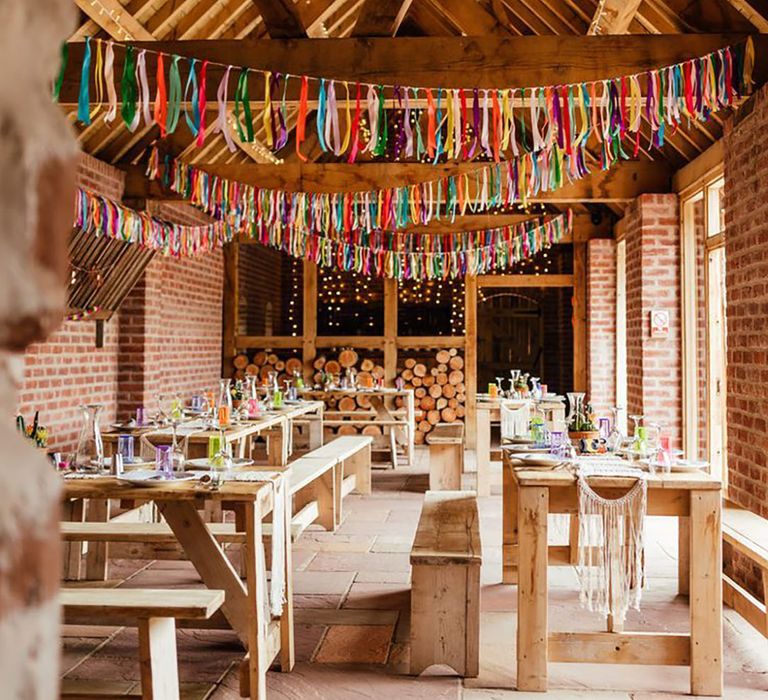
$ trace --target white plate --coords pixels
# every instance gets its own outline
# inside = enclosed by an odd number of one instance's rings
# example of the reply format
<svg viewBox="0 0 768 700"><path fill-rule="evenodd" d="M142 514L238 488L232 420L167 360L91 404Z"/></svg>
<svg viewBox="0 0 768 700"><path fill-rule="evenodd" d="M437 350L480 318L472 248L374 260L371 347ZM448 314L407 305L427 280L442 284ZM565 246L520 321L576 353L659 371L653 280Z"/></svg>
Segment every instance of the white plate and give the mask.
<svg viewBox="0 0 768 700"><path fill-rule="evenodd" d="M562 458L550 454L540 453L515 453L514 459L522 461L525 465L536 466L555 467L562 463Z"/></svg>
<svg viewBox="0 0 768 700"><path fill-rule="evenodd" d="M135 486L149 487L166 486L198 479L198 475L191 472L181 472L175 473L173 478L165 478L155 470L134 470L117 477L119 481L129 483Z"/></svg>
<svg viewBox="0 0 768 700"><path fill-rule="evenodd" d="M515 454L518 453L549 453L550 449L549 447L536 447L531 444L510 444L506 445L502 445L501 449Z"/></svg>
<svg viewBox="0 0 768 700"><path fill-rule="evenodd" d="M147 469L156 469L156 460L142 460L138 458L134 458L134 460L130 462L124 462L124 469L128 470ZM110 467L112 462L112 457L104 457L104 467ZM91 465L95 467L97 466L96 460L91 460Z"/></svg>
<svg viewBox="0 0 768 700"><path fill-rule="evenodd" d="M701 470L705 469L709 466L708 462L701 460L686 460L678 459L672 465L671 470L674 472L688 472Z"/></svg>
<svg viewBox="0 0 768 700"><path fill-rule="evenodd" d="M534 444L534 440L532 438L523 436L517 436L510 438L504 438L504 444L509 445L529 445Z"/></svg>
<svg viewBox="0 0 768 700"><path fill-rule="evenodd" d="M199 470L209 470L216 467L217 465L212 464L207 457L205 458L201 458L186 460L185 465L188 468ZM244 458L232 458L232 465L234 468L241 467L246 467L253 464L255 460Z"/></svg>

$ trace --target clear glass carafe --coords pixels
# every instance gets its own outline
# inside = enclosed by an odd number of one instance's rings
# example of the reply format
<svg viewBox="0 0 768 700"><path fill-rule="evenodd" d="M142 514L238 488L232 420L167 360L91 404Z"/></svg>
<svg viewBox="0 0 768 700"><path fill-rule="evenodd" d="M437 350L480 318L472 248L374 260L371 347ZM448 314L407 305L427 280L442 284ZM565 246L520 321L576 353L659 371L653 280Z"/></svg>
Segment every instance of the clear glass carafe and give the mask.
<svg viewBox="0 0 768 700"><path fill-rule="evenodd" d="M79 409L82 414L82 424L75 452L70 459L70 465L78 469L94 470L100 470L104 469L104 449L99 422L104 406L100 404L80 405Z"/></svg>
<svg viewBox="0 0 768 700"><path fill-rule="evenodd" d="M233 408L233 403L231 385L232 380L228 378L223 378L220 380L218 404L217 404L219 408L224 407L228 408L229 414L231 417Z"/></svg>

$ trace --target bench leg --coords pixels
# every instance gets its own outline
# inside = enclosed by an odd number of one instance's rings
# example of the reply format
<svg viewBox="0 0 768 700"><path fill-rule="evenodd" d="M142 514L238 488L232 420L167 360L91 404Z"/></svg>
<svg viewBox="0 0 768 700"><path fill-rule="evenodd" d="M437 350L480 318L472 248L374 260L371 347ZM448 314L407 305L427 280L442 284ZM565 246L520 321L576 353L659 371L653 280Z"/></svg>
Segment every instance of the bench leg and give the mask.
<svg viewBox="0 0 768 700"><path fill-rule="evenodd" d="M139 652L142 698L146 700L178 700L179 690L175 622L173 618L151 618L138 620Z"/></svg>
<svg viewBox="0 0 768 700"><path fill-rule="evenodd" d="M63 542L63 569L62 576L64 580L70 581L79 580L81 575L82 542ZM62 520L70 522L82 522L84 515L84 499L76 499L74 500L67 500L63 505Z"/></svg>
<svg viewBox="0 0 768 700"><path fill-rule="evenodd" d="M267 439L267 448L268 464L271 466L286 466L288 463L288 442L286 438L286 426L283 425L277 428L271 429L266 433Z"/></svg>
<svg viewBox="0 0 768 700"><path fill-rule="evenodd" d="M103 581L108 579L108 543L104 542L90 542L86 559L86 571L85 576L87 580L96 581ZM87 509L87 521L96 522L108 522L110 515L110 502L106 499L89 499Z"/></svg>
<svg viewBox="0 0 768 700"><path fill-rule="evenodd" d="M319 418L308 420L308 427L309 449L312 450L319 448L323 445L323 421Z"/></svg>
<svg viewBox="0 0 768 700"><path fill-rule="evenodd" d="M473 565L446 564L434 565L414 565L412 573L411 622L411 646L410 675L418 675L431 665L442 664L449 666L462 677L476 677L479 672L479 625L480 563Z"/></svg>
<svg viewBox="0 0 768 700"><path fill-rule="evenodd" d="M461 490L461 446L450 444L430 444L429 449L429 486L430 490Z"/></svg>
<svg viewBox="0 0 768 700"><path fill-rule="evenodd" d="M341 484L336 482L337 466L323 474L294 495L294 503L293 512L298 513L308 502L317 501L319 515L316 522L329 532L334 532L340 521L340 510L338 510L340 504Z"/></svg>
<svg viewBox="0 0 768 700"><path fill-rule="evenodd" d="M342 462L342 479L349 474L354 474L356 478L356 491L361 494L368 496L371 492L371 445L366 445L365 447Z"/></svg>

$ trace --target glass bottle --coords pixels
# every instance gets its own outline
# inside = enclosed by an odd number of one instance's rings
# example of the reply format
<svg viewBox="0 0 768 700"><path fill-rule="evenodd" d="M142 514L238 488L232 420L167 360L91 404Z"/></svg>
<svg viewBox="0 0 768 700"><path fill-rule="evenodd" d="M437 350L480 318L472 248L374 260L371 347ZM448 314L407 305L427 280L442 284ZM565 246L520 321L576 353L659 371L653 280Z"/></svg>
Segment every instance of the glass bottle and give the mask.
<svg viewBox="0 0 768 700"><path fill-rule="evenodd" d="M75 453L70 461L70 465L78 469L85 469L89 470L96 469L101 471L104 467L104 451L99 422L104 406L100 404L89 404L79 406L82 416L82 424Z"/></svg>
<svg viewBox="0 0 768 700"><path fill-rule="evenodd" d="M227 407L229 415L232 415L233 403L231 389L231 379L227 378L222 378L220 382L218 404L218 408Z"/></svg>

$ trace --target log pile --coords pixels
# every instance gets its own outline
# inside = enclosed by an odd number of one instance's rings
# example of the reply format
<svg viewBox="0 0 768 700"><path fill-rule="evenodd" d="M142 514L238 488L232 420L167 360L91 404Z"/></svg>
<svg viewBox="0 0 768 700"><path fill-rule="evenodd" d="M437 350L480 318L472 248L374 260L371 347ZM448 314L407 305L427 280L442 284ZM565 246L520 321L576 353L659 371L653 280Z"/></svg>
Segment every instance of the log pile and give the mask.
<svg viewBox="0 0 768 700"><path fill-rule="evenodd" d="M313 380L316 385L321 385L324 374L335 374L337 384L348 369L355 369L359 386L370 388L374 386L379 378L384 378L383 358L372 355L363 356L352 348L344 348L337 352L319 352L313 362ZM370 398L363 394L356 396L329 396L326 400L326 419L350 420L358 418L373 417ZM381 428L376 425L366 426L352 423L336 427L326 426L327 436L364 434L376 437L382 434Z"/></svg>
<svg viewBox="0 0 768 700"><path fill-rule="evenodd" d="M438 422L450 423L463 419L465 414L466 388L464 378L464 360L455 348L439 350L435 355L421 355L402 358L402 366L398 368L397 376L403 380L405 389L413 389L415 397L415 406L417 411L421 410L422 416L417 425L415 436L415 442L422 445L427 435Z"/></svg>
<svg viewBox="0 0 768 700"><path fill-rule="evenodd" d="M352 369L356 372L358 384L362 387L369 388L373 387L379 379L384 379L383 361L381 357L369 356L362 356L352 348L344 348L337 352L324 352L318 353L313 362L313 380L316 385L322 384L323 374L334 374L338 383L348 369Z"/></svg>
<svg viewBox="0 0 768 700"><path fill-rule="evenodd" d="M258 376L263 383L268 377L270 372L276 372L281 388L285 379L292 379L296 371L302 373L303 363L296 350L284 350L279 353L269 350L254 351L250 356L244 352L238 354L232 359L234 370L232 375L234 379L243 379L247 376Z"/></svg>

